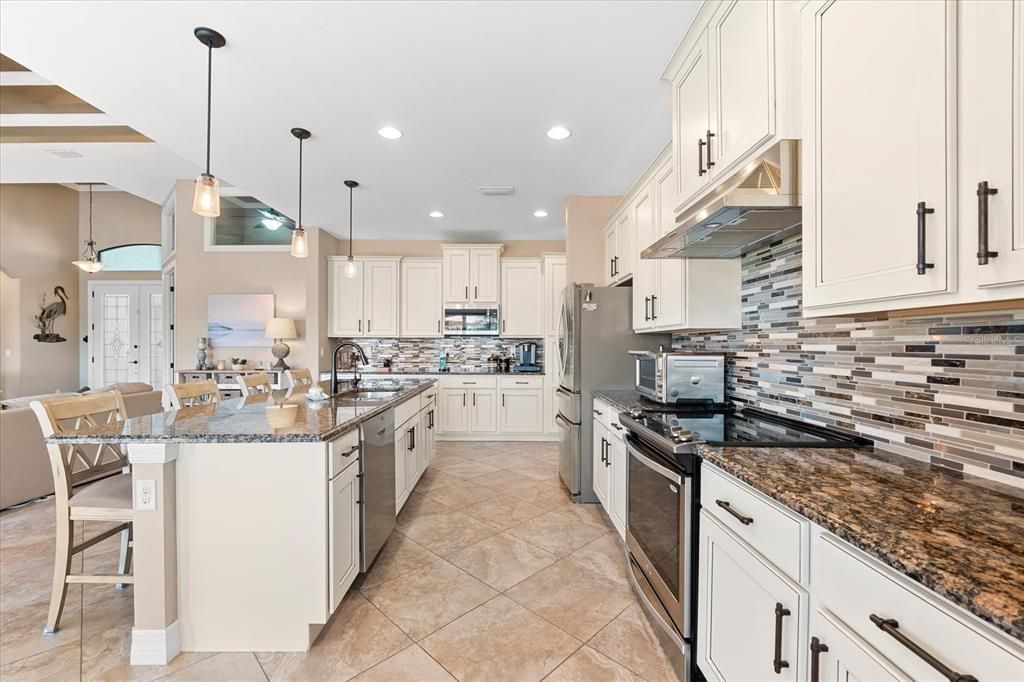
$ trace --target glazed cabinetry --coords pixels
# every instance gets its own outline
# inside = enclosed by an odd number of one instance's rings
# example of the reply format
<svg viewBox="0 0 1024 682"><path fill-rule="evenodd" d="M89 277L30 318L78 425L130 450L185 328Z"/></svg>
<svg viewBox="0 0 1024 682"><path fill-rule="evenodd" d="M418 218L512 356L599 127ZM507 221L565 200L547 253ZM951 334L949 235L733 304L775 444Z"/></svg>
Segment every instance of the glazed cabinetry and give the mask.
<svg viewBox="0 0 1024 682"><path fill-rule="evenodd" d="M442 247L443 255L443 299L445 304L486 304L497 305L499 301L499 263L502 245L498 244L449 245L445 243Z"/></svg>
<svg viewBox="0 0 1024 682"><path fill-rule="evenodd" d="M365 257L355 259L355 277L346 276L347 259L343 257L329 257L328 286L328 334L333 337L393 337L399 335L399 258Z"/></svg>
<svg viewBox="0 0 1024 682"><path fill-rule="evenodd" d="M625 531L627 483L627 453L625 443L625 429L619 422L618 417L619 409L599 399L595 399L593 405L592 469L594 491L620 536L625 539Z"/></svg>

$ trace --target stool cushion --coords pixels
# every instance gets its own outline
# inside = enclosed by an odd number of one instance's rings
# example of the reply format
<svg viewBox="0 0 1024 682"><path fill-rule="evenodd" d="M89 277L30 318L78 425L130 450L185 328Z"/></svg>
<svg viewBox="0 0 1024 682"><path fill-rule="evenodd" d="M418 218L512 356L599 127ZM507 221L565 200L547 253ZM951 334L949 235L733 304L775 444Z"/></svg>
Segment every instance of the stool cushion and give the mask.
<svg viewBox="0 0 1024 682"><path fill-rule="evenodd" d="M130 510L132 506L132 487L130 474L119 474L84 486L76 490L68 502L71 508L80 507Z"/></svg>

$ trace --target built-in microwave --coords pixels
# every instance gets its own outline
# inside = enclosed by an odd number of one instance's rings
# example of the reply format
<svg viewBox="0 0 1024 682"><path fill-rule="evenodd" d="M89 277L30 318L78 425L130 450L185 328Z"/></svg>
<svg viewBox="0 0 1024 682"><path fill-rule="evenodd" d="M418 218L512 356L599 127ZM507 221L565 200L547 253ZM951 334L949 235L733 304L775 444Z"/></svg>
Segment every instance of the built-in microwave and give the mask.
<svg viewBox="0 0 1024 682"><path fill-rule="evenodd" d="M701 355L673 352L629 351L634 357L636 365L635 387L637 392L654 401L662 403L697 402L724 403L725 398L725 357L720 355Z"/></svg>
<svg viewBox="0 0 1024 682"><path fill-rule="evenodd" d="M448 336L499 336L499 309L495 307L482 308L478 307L468 308L448 307L444 309L443 326L443 335Z"/></svg>

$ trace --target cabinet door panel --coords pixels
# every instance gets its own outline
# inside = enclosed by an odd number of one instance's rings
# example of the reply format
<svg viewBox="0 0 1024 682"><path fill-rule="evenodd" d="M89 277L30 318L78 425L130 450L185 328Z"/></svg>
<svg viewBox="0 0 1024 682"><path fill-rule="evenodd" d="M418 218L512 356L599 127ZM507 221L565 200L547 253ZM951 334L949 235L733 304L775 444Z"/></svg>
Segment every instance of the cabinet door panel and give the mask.
<svg viewBox="0 0 1024 682"><path fill-rule="evenodd" d="M839 0L831 4L810 6L807 36L810 52L805 53L805 95L811 102L804 119L814 121L811 140L805 152L805 270L810 267L811 285L803 288L808 306L849 303L946 291L949 284L948 245L953 223L949 214L953 187L955 75L952 63L955 53L955 4L936 2L900 2ZM934 265L918 273L918 202L935 212L925 216L925 261Z"/></svg>
<svg viewBox="0 0 1024 682"><path fill-rule="evenodd" d="M767 0L735 0L724 4L712 21L710 37L714 75L712 79L713 100L713 115L711 157L715 164L710 175L716 176L771 136L775 130L774 63L774 3Z"/></svg>
<svg viewBox="0 0 1024 682"><path fill-rule="evenodd" d="M698 631L704 634L697 660L705 674L723 681L742 680L772 680L795 681L804 677L802 670L805 658L801 632L805 625L801 621L807 595L780 576L705 512L701 512L699 590ZM788 664L776 673L774 666L776 620L782 633L780 659ZM777 620L775 607L779 604L790 613Z"/></svg>
<svg viewBox="0 0 1024 682"><path fill-rule="evenodd" d="M467 399L469 406L469 432L474 433L494 433L498 432L497 405L498 400L496 388L489 390L476 390L469 392Z"/></svg>
<svg viewBox="0 0 1024 682"><path fill-rule="evenodd" d="M399 336L399 303L398 299L399 269L399 261L367 261L363 263L364 281L364 313L365 317L364 336Z"/></svg>
<svg viewBox="0 0 1024 682"><path fill-rule="evenodd" d="M395 452L395 487L396 513L400 511L402 503L408 495L408 485L407 462L405 453L408 446L409 436L406 428L400 428L396 431Z"/></svg>
<svg viewBox="0 0 1024 682"><path fill-rule="evenodd" d="M502 292L501 319L501 335L509 337L540 336L542 332L542 269L539 261L522 262L518 261L503 261L501 265L501 288Z"/></svg>
<svg viewBox="0 0 1024 682"><path fill-rule="evenodd" d="M444 303L465 303L470 301L470 250L460 248L444 249L443 267L444 295Z"/></svg>
<svg viewBox="0 0 1024 682"><path fill-rule="evenodd" d="M331 584L330 588L331 612L335 610L357 575L359 566L359 550L358 481L358 465L353 464L335 478L330 485L331 498L330 521L330 566Z"/></svg>
<svg viewBox="0 0 1024 682"><path fill-rule="evenodd" d="M609 480L608 467L605 466L604 459L606 451L606 445L609 439L607 430L602 423L595 419L593 423L592 454L593 487L595 494L607 512L609 508L608 492Z"/></svg>
<svg viewBox="0 0 1024 682"><path fill-rule="evenodd" d="M686 202L707 185L710 175L707 171L705 148L700 142L706 141L706 134L710 126L710 100L707 37L706 32L701 37L683 65L678 76L673 81L673 115L674 121L673 154L677 178L677 192L680 204Z"/></svg>
<svg viewBox="0 0 1024 682"><path fill-rule="evenodd" d="M634 270L635 255L634 251L636 242L634 222L634 212L627 209L620 218L616 228L616 238L617 242L616 251L617 259L615 269L615 281L620 281L632 275Z"/></svg>
<svg viewBox="0 0 1024 682"><path fill-rule="evenodd" d="M497 249L471 249L470 254L470 297L474 302L485 303L499 303L499 255Z"/></svg>
<svg viewBox="0 0 1024 682"><path fill-rule="evenodd" d="M603 234L604 240L604 268L605 276L603 282L605 286L610 285L615 276L615 268L617 251L618 245L616 235L616 229L619 218L615 218L612 223L606 227Z"/></svg>
<svg viewBox="0 0 1024 682"><path fill-rule="evenodd" d="M363 336L363 263L355 260L356 276L348 279L343 272L346 262L341 260L332 260L329 272L330 287L329 302L330 319L329 323L330 335L337 337L352 337Z"/></svg>
<svg viewBox="0 0 1024 682"><path fill-rule="evenodd" d="M686 326L685 294L684 287L687 261L683 259L664 259L656 261L656 291L658 296L655 313L657 318L653 325L656 329L678 329ZM675 182L675 170L671 161L655 173L654 180L655 214L655 235L657 239L673 230L675 223L675 209L678 204Z"/></svg>
<svg viewBox="0 0 1024 682"><path fill-rule="evenodd" d="M564 256L559 258L545 258L544 283L544 336L556 336L558 332L558 327L562 294L566 284L566 262Z"/></svg>
<svg viewBox="0 0 1024 682"><path fill-rule="evenodd" d="M657 269L658 261L649 259L645 260L637 257L633 279L633 330L648 329L653 326L652 301L657 294ZM630 209L633 213L633 219L637 254L656 240L655 229L654 201L651 184L641 190Z"/></svg>
<svg viewBox="0 0 1024 682"><path fill-rule="evenodd" d="M544 417L543 410L544 400L543 391L539 389L528 389L520 390L503 390L501 398L501 414L500 432L505 433L542 433L544 429Z"/></svg>
<svg viewBox="0 0 1024 682"><path fill-rule="evenodd" d="M401 335L420 338L441 336L442 294L442 261L404 261L402 265L401 298Z"/></svg>
<svg viewBox="0 0 1024 682"><path fill-rule="evenodd" d="M608 450L608 456L611 462L611 466L607 467L609 479L608 484L608 496L609 500L608 513L620 536L624 538L627 501L627 475L628 459L625 445L620 437L610 437L611 444Z"/></svg>
<svg viewBox="0 0 1024 682"><path fill-rule="evenodd" d="M909 677L871 647L854 633L834 615L825 611L814 611L811 616L810 635L818 641L811 644L819 649L818 655L819 682L845 682L892 681L909 679ZM811 658L815 655L812 648Z"/></svg>
<svg viewBox="0 0 1024 682"><path fill-rule="evenodd" d="M468 392L461 389L440 389L438 401L438 430L442 433L467 433L469 429L468 414Z"/></svg>

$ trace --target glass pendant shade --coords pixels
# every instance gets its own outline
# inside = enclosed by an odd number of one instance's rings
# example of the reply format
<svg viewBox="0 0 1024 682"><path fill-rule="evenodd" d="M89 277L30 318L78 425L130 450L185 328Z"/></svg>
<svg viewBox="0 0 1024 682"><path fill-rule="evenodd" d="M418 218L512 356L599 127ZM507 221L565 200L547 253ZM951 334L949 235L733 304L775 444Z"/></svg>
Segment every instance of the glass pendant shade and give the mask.
<svg viewBox="0 0 1024 682"><path fill-rule="evenodd" d="M213 218L219 217L220 213L219 181L214 176L204 173L196 179L195 192L193 206L193 212L200 216Z"/></svg>
<svg viewBox="0 0 1024 682"><path fill-rule="evenodd" d="M293 231L291 245L291 256L298 258L304 258L309 257L307 235L305 229L301 227L298 227Z"/></svg>
<svg viewBox="0 0 1024 682"><path fill-rule="evenodd" d="M349 256L343 271L346 278L355 278L358 273L358 269L356 264L351 256Z"/></svg>
<svg viewBox="0 0 1024 682"><path fill-rule="evenodd" d="M89 273L95 273L104 269L107 265L100 261L97 256L94 247L94 242L87 242L87 247L81 259L71 262L77 267L83 271Z"/></svg>

